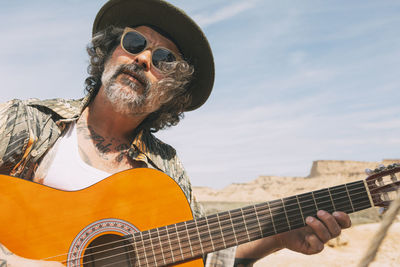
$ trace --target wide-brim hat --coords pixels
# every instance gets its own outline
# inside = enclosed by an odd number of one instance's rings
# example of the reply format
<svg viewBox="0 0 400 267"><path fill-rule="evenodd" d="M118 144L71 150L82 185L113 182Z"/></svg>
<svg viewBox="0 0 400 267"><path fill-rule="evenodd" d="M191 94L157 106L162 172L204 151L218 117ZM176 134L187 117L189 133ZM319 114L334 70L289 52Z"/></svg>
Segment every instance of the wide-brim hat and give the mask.
<svg viewBox="0 0 400 267"><path fill-rule="evenodd" d="M111 25L124 28L142 25L150 25L160 29L167 34L178 47L186 60L194 67L193 81L188 85L188 89L192 97L192 102L186 111L194 110L203 105L211 93L214 81L214 62L212 52L209 44L204 34L198 25L182 10L164 1L158 0L110 0L101 8L96 17L94 22L92 31L93 35Z"/></svg>

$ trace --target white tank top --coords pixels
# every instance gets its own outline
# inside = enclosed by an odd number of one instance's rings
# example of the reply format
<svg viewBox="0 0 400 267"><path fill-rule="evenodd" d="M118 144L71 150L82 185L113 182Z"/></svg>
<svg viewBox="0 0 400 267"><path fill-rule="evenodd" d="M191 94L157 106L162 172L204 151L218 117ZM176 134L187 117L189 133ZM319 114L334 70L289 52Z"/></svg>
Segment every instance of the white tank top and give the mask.
<svg viewBox="0 0 400 267"><path fill-rule="evenodd" d="M72 124L64 135L60 138L49 152L50 154L55 153L54 157L50 155L52 161L43 180L43 184L55 188L68 191L80 190L94 184L107 177L111 174L95 168L89 165L82 160L79 154L76 127L74 122Z"/></svg>

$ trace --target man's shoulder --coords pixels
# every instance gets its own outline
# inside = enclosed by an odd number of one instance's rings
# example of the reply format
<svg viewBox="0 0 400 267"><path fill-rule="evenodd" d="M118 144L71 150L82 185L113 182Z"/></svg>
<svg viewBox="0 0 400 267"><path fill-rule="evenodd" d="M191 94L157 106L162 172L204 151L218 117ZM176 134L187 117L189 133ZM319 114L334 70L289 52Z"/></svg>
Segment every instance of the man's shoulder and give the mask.
<svg viewBox="0 0 400 267"><path fill-rule="evenodd" d="M11 107L16 106L23 108L29 107L40 110L41 112L48 113L54 113L58 114L61 118L72 118L80 114L83 106L83 99L65 99L59 98L42 100L37 98L31 98L23 100L19 99L14 99L0 104L0 110L5 110Z"/></svg>
<svg viewBox="0 0 400 267"><path fill-rule="evenodd" d="M79 116L82 110L84 101L83 99L68 99L56 98L54 99L48 99L44 100L36 99L29 99L24 101L27 106L35 107L41 110L58 114L61 118L70 119Z"/></svg>
<svg viewBox="0 0 400 267"><path fill-rule="evenodd" d="M143 133L142 139L143 141L146 146L146 150L152 154L156 154L160 156L164 159L171 159L175 157L176 155L176 150L170 145L162 141L153 134L153 133L147 131Z"/></svg>

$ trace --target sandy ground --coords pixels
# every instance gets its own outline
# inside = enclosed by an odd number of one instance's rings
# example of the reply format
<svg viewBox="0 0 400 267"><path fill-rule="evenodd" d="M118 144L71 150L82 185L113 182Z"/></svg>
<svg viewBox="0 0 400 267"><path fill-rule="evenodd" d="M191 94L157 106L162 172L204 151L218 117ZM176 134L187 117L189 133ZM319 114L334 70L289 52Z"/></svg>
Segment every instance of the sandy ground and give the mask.
<svg viewBox="0 0 400 267"><path fill-rule="evenodd" d="M313 255L304 255L290 251L286 249L275 253L261 260L254 265L256 267L279 267L320 266L338 267L347 266L357 266L363 256L380 224L379 223L358 225L343 231L341 245L337 245L337 242L332 242L336 247L325 246L325 248L321 253ZM388 235L383 242L375 260L369 267L394 266L400 266L400 223L396 223L391 226Z"/></svg>

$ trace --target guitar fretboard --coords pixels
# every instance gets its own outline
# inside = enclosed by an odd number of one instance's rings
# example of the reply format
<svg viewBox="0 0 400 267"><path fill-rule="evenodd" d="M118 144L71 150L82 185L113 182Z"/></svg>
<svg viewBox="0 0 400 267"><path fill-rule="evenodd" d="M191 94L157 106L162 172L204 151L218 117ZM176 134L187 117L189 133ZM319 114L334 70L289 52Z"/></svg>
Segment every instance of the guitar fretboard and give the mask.
<svg viewBox="0 0 400 267"><path fill-rule="evenodd" d="M223 212L200 218L138 233L133 236L133 245L136 252L136 260L139 266L153 266L166 265L202 256L208 253L291 230L306 226L305 221L308 216L316 216L317 210L324 210L329 212L340 211L351 213L371 207L371 203L363 181L358 181L281 199L280 199Z"/></svg>

